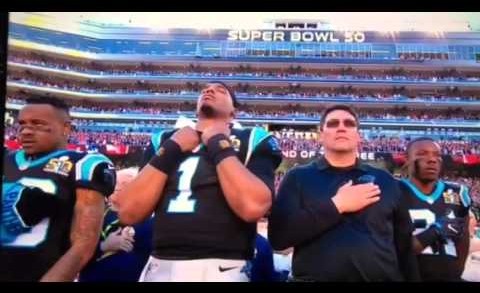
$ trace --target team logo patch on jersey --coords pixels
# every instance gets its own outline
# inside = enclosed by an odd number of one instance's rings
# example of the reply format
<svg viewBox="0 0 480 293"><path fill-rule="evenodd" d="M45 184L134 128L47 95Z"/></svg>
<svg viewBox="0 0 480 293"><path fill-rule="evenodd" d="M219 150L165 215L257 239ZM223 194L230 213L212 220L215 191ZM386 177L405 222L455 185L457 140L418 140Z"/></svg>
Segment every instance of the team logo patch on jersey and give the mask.
<svg viewBox="0 0 480 293"><path fill-rule="evenodd" d="M50 161L44 166L43 171L55 173L65 176L69 176L69 174L72 168L73 168L73 164L70 160L68 156L61 156L63 157L50 159Z"/></svg>
<svg viewBox="0 0 480 293"><path fill-rule="evenodd" d="M240 148L241 143L240 139L237 138L236 135L231 135L230 138L231 144L234 149L234 150L238 152Z"/></svg>
<svg viewBox="0 0 480 293"><path fill-rule="evenodd" d="M450 204L461 205L459 193L455 192L451 189L449 189L443 193L444 202L447 204Z"/></svg>

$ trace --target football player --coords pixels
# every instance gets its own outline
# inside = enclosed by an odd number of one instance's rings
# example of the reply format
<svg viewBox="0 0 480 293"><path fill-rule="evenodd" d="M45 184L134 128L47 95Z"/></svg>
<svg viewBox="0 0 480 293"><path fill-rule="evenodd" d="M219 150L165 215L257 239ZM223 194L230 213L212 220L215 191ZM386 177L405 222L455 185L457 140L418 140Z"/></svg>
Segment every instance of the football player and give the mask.
<svg viewBox="0 0 480 293"><path fill-rule="evenodd" d="M237 103L234 93L223 82L216 81L206 84L198 99L197 108L198 121L194 125L163 132L153 137L151 148L156 153L142 170L137 178L113 199L118 207L120 222L131 225L143 220L154 212L154 242L152 255L141 277L141 281L248 281L244 268L246 261L253 257L257 222L271 207L273 195L274 172L281 160L281 152L277 139L262 128L240 129L232 127Z"/></svg>
<svg viewBox="0 0 480 293"><path fill-rule="evenodd" d="M413 233L413 241L414 249L417 254L422 281L460 281L469 248L468 220L471 201L467 187L459 184L439 180L442 167L441 147L433 140L429 138L419 138L410 142L407 148L407 159L408 179L401 179L401 185L415 229Z"/></svg>
<svg viewBox="0 0 480 293"><path fill-rule="evenodd" d="M27 104L20 110L18 118L19 129L18 136L23 149L9 154L4 160L4 170L2 194L2 219L0 227L1 246L0 257L0 281L73 281L79 272L93 254L100 235L104 208L104 197L111 194L115 185L115 175L113 165L109 159L100 154L71 151L66 149L71 124L67 106L63 101L49 97L34 97L27 100Z"/></svg>

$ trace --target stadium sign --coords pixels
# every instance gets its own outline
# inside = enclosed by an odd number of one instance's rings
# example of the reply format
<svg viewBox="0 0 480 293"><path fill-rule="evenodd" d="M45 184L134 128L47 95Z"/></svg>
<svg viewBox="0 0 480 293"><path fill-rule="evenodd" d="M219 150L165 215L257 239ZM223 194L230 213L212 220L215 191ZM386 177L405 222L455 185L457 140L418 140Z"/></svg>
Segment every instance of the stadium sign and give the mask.
<svg viewBox="0 0 480 293"><path fill-rule="evenodd" d="M307 159L315 157L317 154L317 152L315 151L309 151L303 150L301 151L291 150L289 151L282 151L282 153L285 158L294 159L300 158L305 159Z"/></svg>
<svg viewBox="0 0 480 293"><path fill-rule="evenodd" d="M323 152L311 151L304 150L300 151L294 150L284 150L286 151L282 151L283 157L290 159L308 159L316 157L318 153L323 154ZM378 157L381 155L374 152L360 152L359 155L360 159L366 161L373 161Z"/></svg>
<svg viewBox="0 0 480 293"><path fill-rule="evenodd" d="M365 42L365 33L358 31L294 31L266 30L229 30L227 41L254 41L277 42L304 42L308 43L315 42L320 43L320 42L343 43L361 43Z"/></svg>

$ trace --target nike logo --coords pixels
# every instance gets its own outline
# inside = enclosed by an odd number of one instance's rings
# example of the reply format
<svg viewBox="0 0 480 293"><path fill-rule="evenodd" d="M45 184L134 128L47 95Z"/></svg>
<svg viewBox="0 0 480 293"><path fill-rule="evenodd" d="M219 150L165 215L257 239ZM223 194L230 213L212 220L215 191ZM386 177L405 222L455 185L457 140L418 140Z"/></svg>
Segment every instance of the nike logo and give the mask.
<svg viewBox="0 0 480 293"><path fill-rule="evenodd" d="M233 269L238 268L238 266L230 267L225 267L219 266L219 271L222 272L228 271Z"/></svg>
<svg viewBox="0 0 480 293"><path fill-rule="evenodd" d="M458 233L458 229L457 231L451 224L448 224L447 227L451 230L456 233Z"/></svg>

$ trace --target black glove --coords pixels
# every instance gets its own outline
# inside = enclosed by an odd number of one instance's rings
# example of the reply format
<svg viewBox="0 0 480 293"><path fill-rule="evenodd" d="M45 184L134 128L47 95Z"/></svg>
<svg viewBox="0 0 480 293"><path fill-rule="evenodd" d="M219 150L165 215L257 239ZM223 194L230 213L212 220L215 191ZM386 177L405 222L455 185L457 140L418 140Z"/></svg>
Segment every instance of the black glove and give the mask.
<svg viewBox="0 0 480 293"><path fill-rule="evenodd" d="M436 244L445 243L449 239L456 240L462 237L465 231L465 218L450 218L446 216L443 216L434 223L427 229L421 233L416 236L418 240L424 247L429 246L435 246Z"/></svg>
<svg viewBox="0 0 480 293"><path fill-rule="evenodd" d="M436 230L441 238L444 242L448 239L457 240L463 236L465 231L465 218L451 218L444 216L436 221L433 225Z"/></svg>

